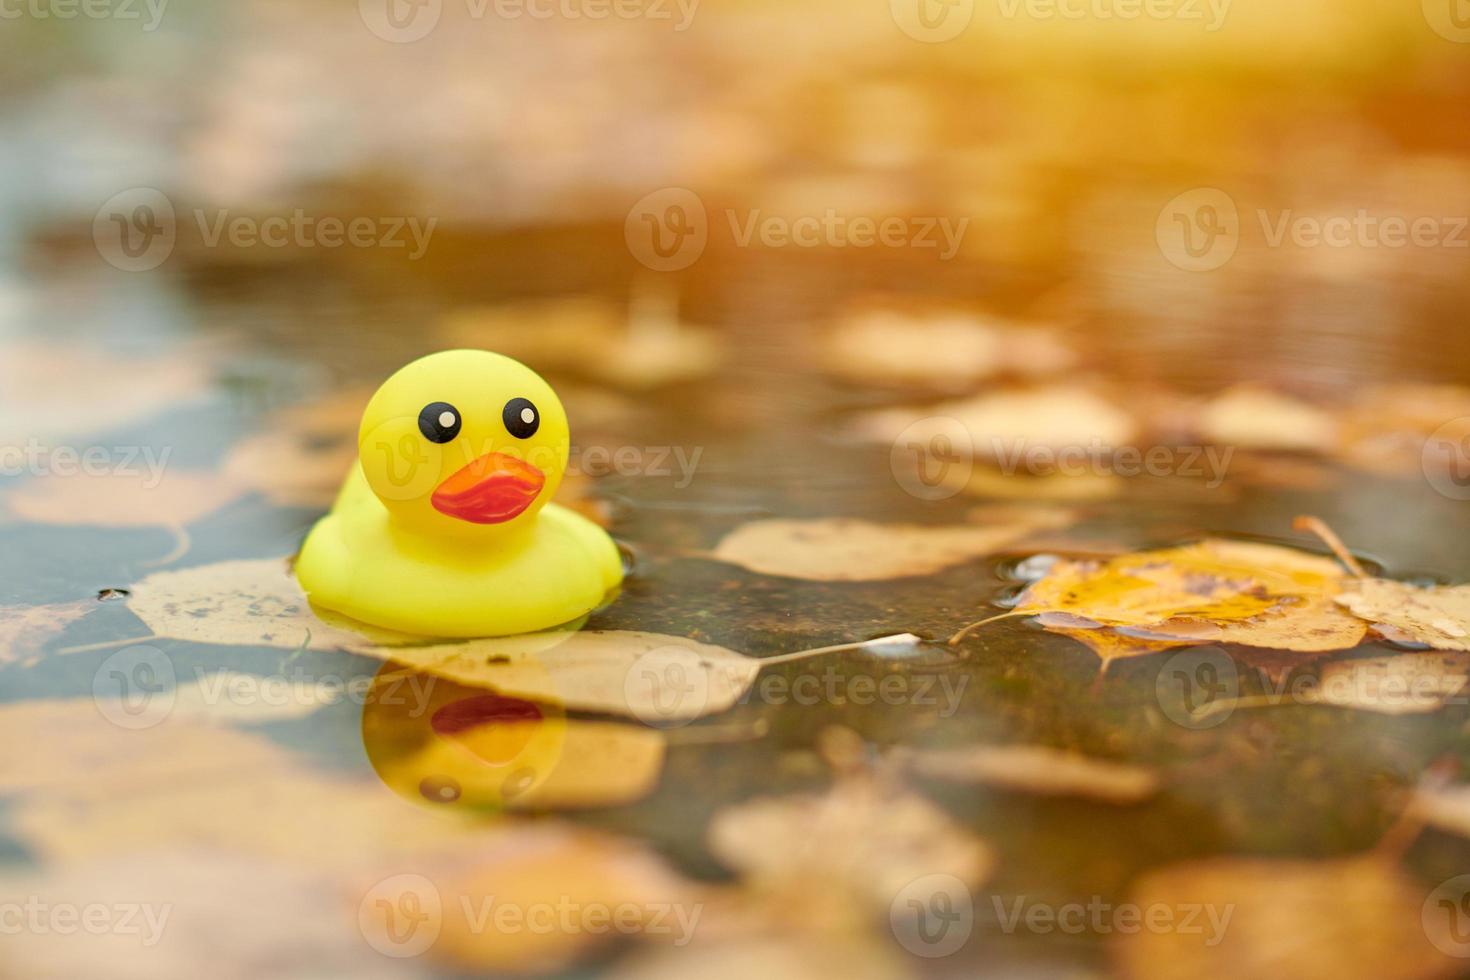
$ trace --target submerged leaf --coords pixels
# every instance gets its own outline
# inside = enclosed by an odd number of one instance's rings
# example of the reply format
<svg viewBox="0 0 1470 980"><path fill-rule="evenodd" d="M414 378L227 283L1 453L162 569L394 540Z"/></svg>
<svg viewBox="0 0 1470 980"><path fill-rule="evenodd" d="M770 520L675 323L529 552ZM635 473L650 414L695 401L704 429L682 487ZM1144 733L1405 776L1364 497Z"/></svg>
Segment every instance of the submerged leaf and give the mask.
<svg viewBox="0 0 1470 980"><path fill-rule="evenodd" d="M945 568L991 554L1037 530L1062 526L1072 520L1068 512L1042 509L1022 509L994 515L990 524L933 526L901 524L880 524L847 518L761 520L742 525L723 538L712 553L714 558L763 574L816 581L874 581L931 574Z"/></svg>

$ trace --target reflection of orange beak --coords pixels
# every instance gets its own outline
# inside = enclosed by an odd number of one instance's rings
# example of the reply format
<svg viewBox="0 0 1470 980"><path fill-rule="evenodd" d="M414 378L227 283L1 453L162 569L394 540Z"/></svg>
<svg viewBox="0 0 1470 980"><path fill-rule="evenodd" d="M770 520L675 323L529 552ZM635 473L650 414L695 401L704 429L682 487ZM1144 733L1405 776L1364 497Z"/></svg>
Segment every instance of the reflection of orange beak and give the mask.
<svg viewBox="0 0 1470 980"><path fill-rule="evenodd" d="M431 497L431 505L442 514L477 524L494 524L510 520L526 510L534 501L545 483L545 476L539 469L521 460L499 453L488 453L477 458L453 474L437 487Z"/></svg>

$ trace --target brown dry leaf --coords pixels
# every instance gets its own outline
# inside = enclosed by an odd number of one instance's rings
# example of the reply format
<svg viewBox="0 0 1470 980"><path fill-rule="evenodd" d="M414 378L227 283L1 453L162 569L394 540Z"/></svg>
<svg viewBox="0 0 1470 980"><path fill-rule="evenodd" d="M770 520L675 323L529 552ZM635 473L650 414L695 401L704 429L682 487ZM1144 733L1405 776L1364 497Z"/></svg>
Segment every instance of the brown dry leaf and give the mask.
<svg viewBox="0 0 1470 980"><path fill-rule="evenodd" d="M1160 785L1157 773L1147 768L1088 757L1043 746L990 746L979 745L945 749L908 749L895 753L904 763L923 776L954 782L979 783L1041 795L1074 796L1120 804L1136 803L1153 796Z"/></svg>
<svg viewBox="0 0 1470 980"><path fill-rule="evenodd" d="M320 399L274 411L264 422L263 430L237 443L223 461L223 472L240 485L256 491L277 505L292 507L327 507L332 503L357 459L357 435L362 412L373 392L362 388L347 388Z"/></svg>
<svg viewBox="0 0 1470 980"><path fill-rule="evenodd" d="M949 436L955 419L969 432L975 457L1013 463L1018 470L1028 470L1029 453L1042 450L1107 448L1132 444L1140 429L1134 416L1084 387L1059 385L1047 387L996 391L971 398L919 408L886 409L861 415L854 424L857 434L872 441L890 445L901 437L920 444Z"/></svg>
<svg viewBox="0 0 1470 980"><path fill-rule="evenodd" d="M1456 442L1470 434L1470 423L1456 422L1470 417L1470 387L1400 384L1378 386L1363 393L1344 415L1342 439L1337 454L1343 461L1360 469L1379 474L1420 476L1427 462L1458 460L1461 454L1457 447L1427 445L1431 436L1438 433L1441 440Z"/></svg>
<svg viewBox="0 0 1470 980"><path fill-rule="evenodd" d="M1436 786L1422 785L1416 789L1411 806L1414 815L1428 824L1445 831L1470 839L1470 785L1458 785Z"/></svg>
<svg viewBox="0 0 1470 980"><path fill-rule="evenodd" d="M849 980L906 980L915 976L909 960L898 953L892 943L876 942L866 933L852 932L833 936L776 936L696 943L684 946L641 951L616 964L609 976L613 980L686 980L692 976L705 980L831 980L834 976Z"/></svg>
<svg viewBox="0 0 1470 980"><path fill-rule="evenodd" d="M1202 408L1199 421L1200 435L1214 443L1251 449L1329 452L1337 443L1337 422L1332 413L1304 401L1272 391L1251 386L1238 386L1218 395Z"/></svg>
<svg viewBox="0 0 1470 980"><path fill-rule="evenodd" d="M170 468L163 471L156 483L144 475L44 476L23 482L5 494L4 503L11 514L24 520L55 525L119 527L181 527L192 523L240 497L243 487L224 474Z"/></svg>
<svg viewBox="0 0 1470 980"><path fill-rule="evenodd" d="M713 557L761 574L820 581L874 581L931 574L945 568L991 554L1038 530L1060 527L1070 522L1073 515L1063 510L1025 509L992 515L992 524L933 526L877 523L847 518L761 520L742 525L724 537L713 551Z"/></svg>
<svg viewBox="0 0 1470 980"><path fill-rule="evenodd" d="M1323 665L1316 685L1304 693L1303 702L1366 710L1393 715L1429 713L1439 709L1450 698L1462 691L1469 680L1470 655L1455 653L1424 652L1397 654L1393 656L1335 661Z"/></svg>
<svg viewBox="0 0 1470 980"><path fill-rule="evenodd" d="M1427 936L1420 915L1429 890L1379 857L1357 857L1343 860L1311 861L1216 859L1168 865L1137 880L1127 901L1145 911L1156 908L1170 909L1175 923L1182 923L1186 909L1200 909L1186 928L1116 930L1110 949L1122 975L1135 980L1198 980L1205 977L1290 977L1305 980L1426 980L1457 975L1461 963L1438 951Z"/></svg>
<svg viewBox="0 0 1470 980"><path fill-rule="evenodd" d="M1368 623L1384 625L1436 649L1470 651L1470 585L1422 587L1390 580L1369 578L1353 581L1336 598L1337 602Z"/></svg>
<svg viewBox="0 0 1470 980"><path fill-rule="evenodd" d="M471 640L439 645L372 648L357 644L354 651L380 656L462 684L570 708L630 716L652 724L681 722L730 709L754 682L763 661L714 645L674 636L646 632L581 630Z"/></svg>
<svg viewBox="0 0 1470 980"><path fill-rule="evenodd" d="M656 943L689 942L701 924L705 890L675 874L656 856L630 841L552 824L523 829L515 838L478 856L472 865L435 877L443 909L443 928L430 953L433 960L465 973L524 974L562 973L593 951L628 936ZM555 919L555 928L494 928L496 911L507 907L520 910L569 908L615 910L620 918L603 928L585 927L579 910L568 926Z"/></svg>
<svg viewBox="0 0 1470 980"><path fill-rule="evenodd" d="M450 316L441 327L441 335L452 344L498 351L539 369L571 369L635 390L706 376L717 367L723 354L723 344L717 332L680 323L672 297L652 292L635 296L626 314L619 305L593 297L571 297L526 301L489 308L463 310Z"/></svg>
<svg viewBox="0 0 1470 980"><path fill-rule="evenodd" d="M33 896L44 907L85 909L99 905L118 911L117 929L22 929L6 936L4 975L32 980L72 980L81 976L133 980L206 976L214 980L245 980L280 975L287 959L321 977L352 977L364 980L414 980L425 975L369 947L346 914L333 914L342 903L341 880L306 866L174 846L161 839L148 849L107 855L81 865L41 870L13 867L0 877L0 894Z"/></svg>
<svg viewBox="0 0 1470 980"><path fill-rule="evenodd" d="M406 805L381 784L306 769L295 755L256 734L234 728L201 726L170 718L150 728L124 730L105 720L92 699L27 702L0 708L0 742L31 747L0 756L0 792L18 795L10 807L10 831L47 860L74 862L155 846L161 840L277 859L317 868L358 868L422 854L451 853L484 836L486 828L456 816Z"/></svg>
<svg viewBox="0 0 1470 980"><path fill-rule="evenodd" d="M84 599L71 602L26 606L22 605L0 606L0 664L33 662L46 642L63 631L71 624L98 607L96 599Z"/></svg>
<svg viewBox="0 0 1470 980"><path fill-rule="evenodd" d="M1073 364L1076 356L1051 331L956 309L906 310L890 307L857 309L826 335L823 361L829 372L860 383L961 386L1006 372L1036 375L1061 372Z"/></svg>
<svg viewBox="0 0 1470 980"><path fill-rule="evenodd" d="M413 642L418 639L313 611L283 558L231 561L151 574L133 587L126 606L152 630L154 636L209 644L274 647L293 650L299 648L356 650L366 647Z"/></svg>
<svg viewBox="0 0 1470 980"><path fill-rule="evenodd" d="M6 343L0 350L0 444L19 445L33 438L47 445L58 440L75 440L131 425L170 405L184 402L205 393L210 382L210 370L197 350L191 349L164 354L133 356L92 346L72 347L45 341Z"/></svg>
<svg viewBox="0 0 1470 980"><path fill-rule="evenodd" d="M949 874L974 887L988 876L996 860L988 844L953 822L944 811L881 774L839 772L831 788L824 794L757 798L719 811L708 828L709 846L716 857L754 887L780 895L794 893L835 903L812 918L861 918L886 913L903 888L917 878L934 874Z"/></svg>

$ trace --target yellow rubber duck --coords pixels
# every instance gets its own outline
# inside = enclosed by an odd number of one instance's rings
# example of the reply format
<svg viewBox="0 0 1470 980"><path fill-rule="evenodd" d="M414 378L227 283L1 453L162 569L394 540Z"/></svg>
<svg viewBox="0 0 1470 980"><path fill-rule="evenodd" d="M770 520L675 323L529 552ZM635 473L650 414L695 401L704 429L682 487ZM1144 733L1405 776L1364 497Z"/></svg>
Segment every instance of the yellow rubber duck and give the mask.
<svg viewBox="0 0 1470 980"><path fill-rule="evenodd" d="M569 456L569 430L565 412L552 388L532 370L504 355L478 350L454 350L428 355L401 368L380 387L366 407L359 431L359 465L352 470L329 513L309 533L296 564L297 577L312 603L373 625L428 637L502 636L541 630L577 619L603 603L623 577L621 557L610 536L591 521L550 501L563 477Z"/></svg>

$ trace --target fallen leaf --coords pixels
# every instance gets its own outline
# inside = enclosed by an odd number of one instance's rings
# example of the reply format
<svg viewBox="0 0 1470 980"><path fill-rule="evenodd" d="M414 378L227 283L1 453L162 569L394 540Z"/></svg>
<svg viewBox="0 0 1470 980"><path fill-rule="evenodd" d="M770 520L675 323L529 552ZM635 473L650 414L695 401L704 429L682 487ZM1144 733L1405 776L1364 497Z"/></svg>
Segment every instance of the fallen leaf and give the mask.
<svg viewBox="0 0 1470 980"><path fill-rule="evenodd" d="M1338 706L1394 715L1426 713L1437 710L1450 698L1461 692L1469 681L1470 655L1432 652L1418 653L1409 652L1388 657L1362 658L1328 662L1320 669L1317 683L1302 694L1304 703Z"/></svg>
<svg viewBox="0 0 1470 980"><path fill-rule="evenodd" d="M1218 624L1246 620L1308 598L1330 596L1338 590L1343 571L1332 560L1277 546L1208 538L1197 543L1176 548L1130 554L1100 562L1057 562L1045 577L1028 588L1015 610L1019 613L1065 612L1111 626L1151 627L1170 620L1196 619Z"/></svg>
<svg viewBox="0 0 1470 980"><path fill-rule="evenodd" d="M223 474L168 468L158 475L156 483L146 475L40 476L19 484L4 495L4 503L11 514L24 520L55 525L117 527L185 527L240 497L243 488Z"/></svg>
<svg viewBox="0 0 1470 980"><path fill-rule="evenodd" d="M1080 449L1105 454L1110 448L1129 445L1139 434L1139 427L1132 415L1084 387L1055 386L1030 389L1004 390L921 408L888 409L864 414L854 422L858 436L889 445L901 437L919 443L949 437L953 419L969 431L974 457L1012 463L1011 469L1030 473L1029 454L1044 450L1047 456L1036 463L1055 464L1055 450Z"/></svg>
<svg viewBox="0 0 1470 980"><path fill-rule="evenodd" d="M1041 375L1066 370L1075 360L1075 354L1046 329L956 309L901 309L888 304L882 307L861 308L849 314L824 337L823 363L830 372L858 383L959 386L1004 373Z"/></svg>
<svg viewBox="0 0 1470 980"><path fill-rule="evenodd" d="M161 842L278 859L316 868L362 868L416 855L453 852L484 836L484 825L405 805L382 785L306 768L297 756L256 733L230 727L204 726L169 717L148 728L122 729L105 720L92 699L26 702L0 707L0 743L28 745L28 751L0 755L0 793L10 794L9 831L47 861L78 862L156 846Z"/></svg>
<svg viewBox="0 0 1470 980"><path fill-rule="evenodd" d="M1337 602L1368 623L1385 625L1435 649L1470 651L1470 585L1422 587L1383 579L1369 578L1350 582L1336 598Z"/></svg>
<svg viewBox="0 0 1470 980"><path fill-rule="evenodd" d="M126 602L129 609L150 628L154 636L207 644L349 650L411 642L418 639L313 611L283 558L231 561L153 573L133 586Z"/></svg>
<svg viewBox="0 0 1470 980"><path fill-rule="evenodd" d="M636 631L579 630L522 636L485 638L438 645L373 648L355 644L356 652L373 654L464 684L571 708L631 716L650 723L676 723L730 709L748 689L762 667L762 661L725 648L680 637Z"/></svg>
<svg viewBox="0 0 1470 980"><path fill-rule="evenodd" d="M754 887L774 893L795 892L838 905L823 911L840 920L847 913L861 918L886 913L899 893L916 878L937 874L952 875L972 887L987 878L996 858L988 845L952 821L944 811L881 775L840 772L831 788L824 794L757 798L719 811L709 825L708 838L712 853Z"/></svg>
<svg viewBox="0 0 1470 980"><path fill-rule="evenodd" d="M1199 424L1201 436L1215 443L1249 449L1328 452L1337 442L1337 425L1333 413L1295 398L1254 386L1238 386L1216 396L1202 409Z"/></svg>
<svg viewBox="0 0 1470 980"><path fill-rule="evenodd" d="M1252 860L1223 858L1175 864L1147 873L1135 883L1127 900L1131 908L1169 910L1171 928L1115 929L1110 949L1122 975L1137 980L1196 980L1203 977L1287 976L1304 980L1427 980L1459 974L1460 963L1441 952L1427 938L1421 912L1429 891L1377 856L1325 861ZM1189 930L1182 928L1182 916L1198 908Z"/></svg>
<svg viewBox="0 0 1470 980"><path fill-rule="evenodd" d="M481 855L471 864L435 878L445 912L443 928L431 952L433 960L463 973L524 974L561 973L596 950L620 939L633 938L655 943L687 943L696 936L702 918L705 890L675 874L655 855L633 842L576 828L542 825L521 830L515 837ZM496 928L494 916L505 907L525 914L527 928ZM543 909L554 927L537 927ZM487 915L489 924L477 927L477 917ZM606 922L597 917L601 910L607 910Z"/></svg>
<svg viewBox="0 0 1470 980"><path fill-rule="evenodd" d="M1300 599L1288 599L1275 608L1246 619L1218 623L1175 619L1147 627L1147 636L1160 639L1173 639L1204 643L1214 642L1302 652L1322 652L1348 649L1359 645L1366 632L1366 624L1344 613L1331 599L1314 596Z"/></svg>
<svg viewBox="0 0 1470 980"><path fill-rule="evenodd" d="M0 893L29 896L45 910L108 908L112 928L18 929L5 938L6 975L41 980L107 976L111 980L153 980L157 978L209 976L213 980L252 980L263 975L279 975L288 962L323 976L348 976L377 980L426 976L400 960L388 960L367 944L346 914L332 914L341 904L342 880L309 867L156 842L142 849L102 855L82 865L38 870L13 868L0 877Z"/></svg>
<svg viewBox="0 0 1470 980"><path fill-rule="evenodd" d="M1042 795L1075 796L1121 804L1141 802L1157 793L1159 782L1156 772L1143 767L1097 759L1042 746L993 746L977 745L942 749L904 749L895 754L902 762L923 776L953 782L978 783Z"/></svg>
<svg viewBox="0 0 1470 980"><path fill-rule="evenodd" d="M650 291L634 296L626 313L616 304L593 297L569 297L526 301L494 307L462 310L448 317L440 332L451 344L499 351L542 370L559 368L577 371L632 389L644 389L706 376L718 367L725 345L716 331L686 325L679 320L674 296Z"/></svg>
<svg viewBox="0 0 1470 980"><path fill-rule="evenodd" d="M1131 635L1093 623L1088 627L1075 624L1081 617L1069 617L1064 614L1043 614L1037 617L1039 623L1047 632L1069 637L1087 646L1097 655L1104 671L1112 661L1153 654L1194 644L1194 641L1150 639Z"/></svg>
<svg viewBox="0 0 1470 980"><path fill-rule="evenodd" d="M98 607L96 599L85 599L69 602L29 606L21 605L0 606L0 664L33 662L45 644L55 636L61 633L71 624Z"/></svg>
<svg viewBox="0 0 1470 980"><path fill-rule="evenodd" d="M237 443L223 460L223 473L238 484L258 492L271 502L286 507L327 507L334 501L349 471L356 464L358 426L372 392L361 388L347 388L320 399L280 409L268 416L261 431Z"/></svg>
<svg viewBox="0 0 1470 980"><path fill-rule="evenodd" d="M1069 512L1029 508L1012 512L987 526L967 525L930 526L903 524L880 524L847 518L762 520L744 524L725 536L714 549L713 557L761 574L820 581L874 581L931 574L945 568L991 554L1037 530L1060 527L1072 520Z"/></svg>

